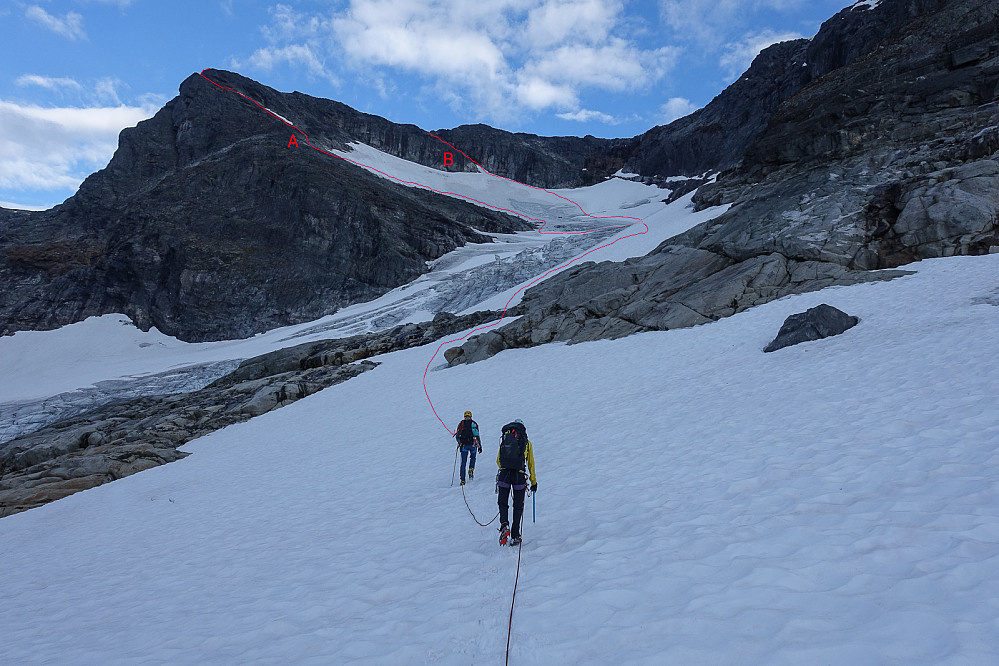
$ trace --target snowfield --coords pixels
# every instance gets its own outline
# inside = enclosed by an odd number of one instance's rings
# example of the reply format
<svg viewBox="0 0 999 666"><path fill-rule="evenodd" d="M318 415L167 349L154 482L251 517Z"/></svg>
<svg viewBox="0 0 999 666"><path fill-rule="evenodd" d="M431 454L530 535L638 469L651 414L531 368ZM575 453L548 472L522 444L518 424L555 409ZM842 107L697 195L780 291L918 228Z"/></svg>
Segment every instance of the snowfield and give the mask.
<svg viewBox="0 0 999 666"><path fill-rule="evenodd" d="M999 255L923 260L910 277L789 297L705 326L609 341L505 351L486 362L449 369L436 360L426 382L434 407L453 426L469 408L483 430L485 451L464 494L477 519L487 523L496 513L492 474L500 425L521 417L535 445L539 483L535 523L529 498L510 647L510 664L987 664L999 662L999 365ZM0 521L0 664L503 664L518 551L497 546L495 526L479 527L452 479L454 443L431 411L421 380L436 344L378 358L379 368L276 411L194 441L190 457ZM860 318L860 324L840 336L763 354L786 316L825 302Z"/></svg>

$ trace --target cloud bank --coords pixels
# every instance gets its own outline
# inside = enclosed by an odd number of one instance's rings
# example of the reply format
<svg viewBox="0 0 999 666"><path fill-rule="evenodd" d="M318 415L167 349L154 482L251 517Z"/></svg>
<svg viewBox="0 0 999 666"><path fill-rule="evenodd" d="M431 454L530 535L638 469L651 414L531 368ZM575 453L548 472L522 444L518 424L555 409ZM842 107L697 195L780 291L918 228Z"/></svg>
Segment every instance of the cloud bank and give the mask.
<svg viewBox="0 0 999 666"><path fill-rule="evenodd" d="M117 137L122 128L132 126L156 112L156 105L130 106L61 107L49 108L0 100L0 188L11 191L41 190L54 193L62 190L68 197L88 174L105 166L117 147Z"/></svg>
<svg viewBox="0 0 999 666"><path fill-rule="evenodd" d="M341 77L326 64L333 61L353 76L367 77L376 84L390 74L406 76L416 81L427 96L437 96L459 112L504 123L530 112L553 112L568 120L584 117L610 123L610 114L583 109L582 97L587 93L644 90L662 79L674 65L680 51L672 47L645 48L632 36L622 0L494 0L486 3L463 0L350 0L343 8L326 12L302 13L285 4L273 8L271 23L261 31L267 44L244 59L234 59L233 66L249 65L267 71L282 65L301 65L314 76L336 81Z"/></svg>

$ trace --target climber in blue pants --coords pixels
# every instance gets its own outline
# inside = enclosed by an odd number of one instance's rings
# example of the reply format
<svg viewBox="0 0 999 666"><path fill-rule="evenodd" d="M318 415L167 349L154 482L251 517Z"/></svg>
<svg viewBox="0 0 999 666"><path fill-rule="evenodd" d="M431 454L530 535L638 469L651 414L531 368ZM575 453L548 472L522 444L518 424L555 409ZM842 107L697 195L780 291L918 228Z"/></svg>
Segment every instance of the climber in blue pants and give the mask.
<svg viewBox="0 0 999 666"><path fill-rule="evenodd" d="M454 435L458 443L458 447L461 452L461 462L460 475L461 485L465 485L466 479L466 461L468 465L468 480L474 479L474 470L476 458L476 454L482 452L478 424L473 420L471 411L465 411L464 418L458 425Z"/></svg>

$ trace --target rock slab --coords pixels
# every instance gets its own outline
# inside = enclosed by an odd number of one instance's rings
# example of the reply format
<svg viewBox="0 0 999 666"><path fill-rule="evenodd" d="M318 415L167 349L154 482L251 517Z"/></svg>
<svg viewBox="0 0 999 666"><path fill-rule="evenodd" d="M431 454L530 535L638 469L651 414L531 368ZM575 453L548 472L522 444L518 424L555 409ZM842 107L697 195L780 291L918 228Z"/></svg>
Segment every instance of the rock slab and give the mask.
<svg viewBox="0 0 999 666"><path fill-rule="evenodd" d="M804 342L818 340L840 334L856 325L860 321L857 317L849 315L834 307L827 304L821 304L804 312L791 315L786 319L774 340L765 348L763 352L772 352L776 350Z"/></svg>

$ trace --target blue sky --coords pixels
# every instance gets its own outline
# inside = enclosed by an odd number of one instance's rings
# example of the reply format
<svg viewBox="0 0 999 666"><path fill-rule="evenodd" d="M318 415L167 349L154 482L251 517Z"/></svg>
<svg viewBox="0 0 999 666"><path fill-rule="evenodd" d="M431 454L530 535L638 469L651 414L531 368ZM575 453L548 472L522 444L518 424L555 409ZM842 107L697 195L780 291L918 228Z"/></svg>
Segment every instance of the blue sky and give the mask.
<svg viewBox="0 0 999 666"><path fill-rule="evenodd" d="M363 111L432 130L480 121L504 129L550 135L633 136L703 106L743 72L760 49L779 40L813 36L822 22L853 2L849 0L360 0L291 2L152 0L14 0L0 5L0 205L48 207L72 195L85 176L105 166L115 149L119 130L149 116L175 95L182 79L207 67L232 69L282 91L296 90L338 100Z"/></svg>

